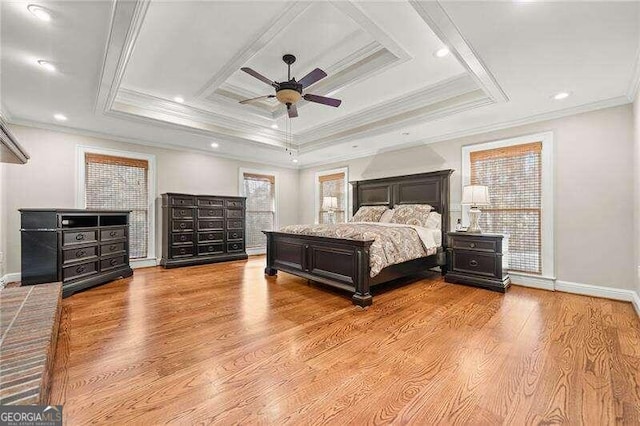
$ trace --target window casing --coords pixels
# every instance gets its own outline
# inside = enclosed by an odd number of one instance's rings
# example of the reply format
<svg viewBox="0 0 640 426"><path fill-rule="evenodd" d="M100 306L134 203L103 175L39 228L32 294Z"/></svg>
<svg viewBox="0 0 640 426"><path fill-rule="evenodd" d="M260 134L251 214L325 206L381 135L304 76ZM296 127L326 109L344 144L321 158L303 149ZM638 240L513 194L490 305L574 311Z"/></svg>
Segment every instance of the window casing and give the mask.
<svg viewBox="0 0 640 426"><path fill-rule="evenodd" d="M537 276L543 279L554 279L553 192L553 136L550 131L511 139L466 146L462 149L463 174L462 185L477 184L488 185L490 194L491 206L482 207L481 226L483 231L509 234L509 269L512 274ZM463 209L463 221L468 224L468 207Z"/></svg>
<svg viewBox="0 0 640 426"><path fill-rule="evenodd" d="M342 223L346 222L349 216L348 201L349 196L348 185L348 168L342 168L316 173L315 184L315 209L314 214L316 223L329 223L330 213L323 209L323 201L324 197L336 197L338 202L338 209L334 210L336 223Z"/></svg>
<svg viewBox="0 0 640 426"><path fill-rule="evenodd" d="M276 176L272 174L265 174L249 172L242 172L242 192L246 199L246 245L248 250L262 250L266 248L266 236L261 232L264 230L273 230L276 226Z"/></svg>

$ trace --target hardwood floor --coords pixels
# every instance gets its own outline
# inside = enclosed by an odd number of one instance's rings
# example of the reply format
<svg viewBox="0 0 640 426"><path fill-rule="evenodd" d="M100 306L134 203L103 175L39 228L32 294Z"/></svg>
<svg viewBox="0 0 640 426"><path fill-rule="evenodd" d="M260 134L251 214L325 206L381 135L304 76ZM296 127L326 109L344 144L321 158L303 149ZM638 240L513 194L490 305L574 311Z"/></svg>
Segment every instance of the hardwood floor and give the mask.
<svg viewBox="0 0 640 426"><path fill-rule="evenodd" d="M50 402L64 405L65 424L109 423L113 424L204 423L280 424L451 423L488 424L610 424L617 423L640 424L640 323L629 303L512 286L506 295L443 282L438 274L426 274L424 279L375 294L373 307L363 311L351 305L350 294L335 292L286 274L265 278L263 257L245 261L167 270L156 268L136 270L134 276L65 298Z"/></svg>

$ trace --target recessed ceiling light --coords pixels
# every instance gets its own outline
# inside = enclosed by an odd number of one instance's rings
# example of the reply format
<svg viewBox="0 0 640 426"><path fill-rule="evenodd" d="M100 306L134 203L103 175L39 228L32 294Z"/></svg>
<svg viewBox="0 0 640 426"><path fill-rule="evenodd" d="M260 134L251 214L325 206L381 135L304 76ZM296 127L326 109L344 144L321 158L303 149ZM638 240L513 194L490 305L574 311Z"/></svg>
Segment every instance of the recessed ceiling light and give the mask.
<svg viewBox="0 0 640 426"><path fill-rule="evenodd" d="M213 142L210 144L212 148L218 148L219 146L219 144L215 142Z"/></svg>
<svg viewBox="0 0 640 426"><path fill-rule="evenodd" d="M40 6L32 4L31 4L27 6L27 8L31 14L43 21L48 22L51 20L51 16L49 12L47 10Z"/></svg>
<svg viewBox="0 0 640 426"><path fill-rule="evenodd" d="M353 145L352 148L358 148L358 145Z"/></svg>
<svg viewBox="0 0 640 426"><path fill-rule="evenodd" d="M180 97L181 96L176 96L175 98L174 96L174 101L180 103L184 103L184 98Z"/></svg>
<svg viewBox="0 0 640 426"><path fill-rule="evenodd" d="M446 56L450 53L450 51L448 47L445 46L439 49L435 52L435 56L439 58L442 58Z"/></svg>
<svg viewBox="0 0 640 426"><path fill-rule="evenodd" d="M278 127L277 123L275 123L271 125L271 128L276 129L278 129Z"/></svg>
<svg viewBox="0 0 640 426"><path fill-rule="evenodd" d="M570 93L568 92L560 92L556 94L552 97L556 100L561 100L565 99L570 96Z"/></svg>
<svg viewBox="0 0 640 426"><path fill-rule="evenodd" d="M298 159L295 159L295 158L291 161L294 163L298 163Z"/></svg>
<svg viewBox="0 0 640 426"><path fill-rule="evenodd" d="M60 113L56 113L55 115L54 113L54 119L56 119L58 121L67 121L67 117L64 115Z"/></svg>
<svg viewBox="0 0 640 426"><path fill-rule="evenodd" d="M55 66L51 63L45 60L38 60L37 63L47 70L47 71L52 72L56 71L56 70Z"/></svg>
<svg viewBox="0 0 640 426"><path fill-rule="evenodd" d="M403 132L402 134L403 136L407 136L411 134L408 132Z"/></svg>

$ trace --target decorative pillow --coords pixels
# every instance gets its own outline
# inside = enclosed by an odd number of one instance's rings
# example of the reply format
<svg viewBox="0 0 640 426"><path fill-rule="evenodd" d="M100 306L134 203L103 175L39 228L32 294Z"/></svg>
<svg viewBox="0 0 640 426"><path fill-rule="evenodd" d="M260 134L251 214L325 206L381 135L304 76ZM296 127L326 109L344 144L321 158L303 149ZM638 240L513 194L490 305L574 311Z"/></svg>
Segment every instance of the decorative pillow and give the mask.
<svg viewBox="0 0 640 426"><path fill-rule="evenodd" d="M353 222L378 222L383 214L388 208L385 206L361 206L353 217L348 221Z"/></svg>
<svg viewBox="0 0 640 426"><path fill-rule="evenodd" d="M434 211L433 211L428 214L426 222L424 227L431 229L441 229L442 225L442 215Z"/></svg>
<svg viewBox="0 0 640 426"><path fill-rule="evenodd" d="M390 223L394 213L394 210L392 209L387 209L382 215L379 221L381 223Z"/></svg>
<svg viewBox="0 0 640 426"><path fill-rule="evenodd" d="M405 224L425 227L430 213L433 209L432 206L425 204L406 204L402 205L395 205L394 214L391 220L391 223Z"/></svg>

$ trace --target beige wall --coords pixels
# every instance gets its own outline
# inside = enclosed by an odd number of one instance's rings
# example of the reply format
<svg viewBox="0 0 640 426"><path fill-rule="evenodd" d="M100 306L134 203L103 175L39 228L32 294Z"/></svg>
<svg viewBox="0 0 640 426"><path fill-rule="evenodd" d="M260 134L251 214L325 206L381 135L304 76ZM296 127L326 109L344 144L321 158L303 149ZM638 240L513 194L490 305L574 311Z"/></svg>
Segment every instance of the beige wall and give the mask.
<svg viewBox="0 0 640 426"><path fill-rule="evenodd" d="M76 147L80 145L151 154L156 156L156 193L175 192L224 195L239 195L239 168L263 169L277 172L279 176L278 187L278 221L281 226L298 222L298 171L227 159L201 153L185 152L124 143L67 133L20 126L11 126L12 131L31 157L27 165L6 165L5 181L6 212L2 214L0 229L7 229L7 273L20 272L20 225L18 208L50 207L75 208L77 181ZM156 256L160 257L161 234L156 231ZM156 224L160 224L160 213L157 209Z"/></svg>
<svg viewBox="0 0 640 426"><path fill-rule="evenodd" d="M6 269L6 256L7 236L5 231L6 221L6 205L5 192L6 182L5 171L7 167L13 166L2 163L0 163L0 253L2 253L2 259L0 262L0 278L4 277Z"/></svg>
<svg viewBox="0 0 640 426"><path fill-rule="evenodd" d="M315 171L349 166L349 180L356 180L422 172L451 168L456 170L452 177L452 219L460 218L461 174L461 146L548 131L554 132L555 188L554 206L555 214L555 267L557 280L624 289L634 289L635 281L634 237L632 236L634 203L633 198L633 117L631 104L538 123L412 148L305 170L300 173L301 222L314 222L313 204Z"/></svg>

